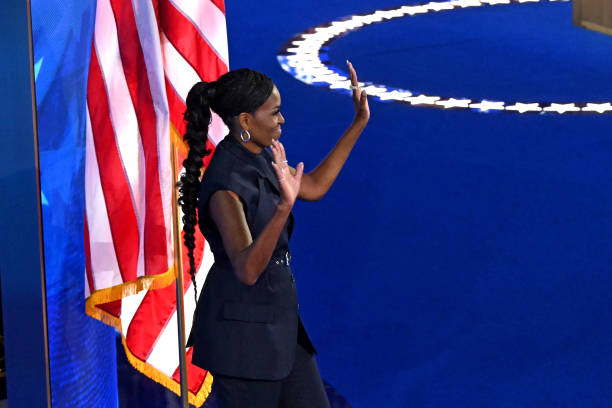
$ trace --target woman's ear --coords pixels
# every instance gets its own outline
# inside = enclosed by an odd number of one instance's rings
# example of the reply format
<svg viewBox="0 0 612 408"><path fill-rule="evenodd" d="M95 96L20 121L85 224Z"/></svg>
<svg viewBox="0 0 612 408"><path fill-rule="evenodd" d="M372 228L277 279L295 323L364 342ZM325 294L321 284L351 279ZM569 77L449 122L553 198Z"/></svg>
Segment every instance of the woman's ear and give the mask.
<svg viewBox="0 0 612 408"><path fill-rule="evenodd" d="M245 130L248 130L249 128L250 114L245 112L238 114L238 121L241 128Z"/></svg>

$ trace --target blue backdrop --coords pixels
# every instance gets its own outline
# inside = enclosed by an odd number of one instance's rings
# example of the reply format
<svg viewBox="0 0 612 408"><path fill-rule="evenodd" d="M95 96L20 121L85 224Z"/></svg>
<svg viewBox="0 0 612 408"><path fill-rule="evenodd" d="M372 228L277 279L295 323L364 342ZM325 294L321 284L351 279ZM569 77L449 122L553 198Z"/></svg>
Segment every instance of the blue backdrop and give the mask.
<svg viewBox="0 0 612 408"><path fill-rule="evenodd" d="M300 204L296 210L296 226L292 247L302 315L320 353L319 362L323 376L345 395L353 407L509 407L608 406L612 400L612 352L611 308L612 214L609 208L612 194L610 116L483 114L374 103L369 125L332 190L321 202ZM345 36L329 46L330 61L341 68L345 59L352 60L361 78L418 92L505 100L610 101L612 62L612 38L571 26L571 2L501 6L434 13L370 26ZM304 161L312 169L352 119L350 98L299 83L281 70L273 58L284 42L296 33L339 17L417 2L357 1L268 2L264 5L227 2L232 67L250 66L271 74L283 95L284 137L290 162Z"/></svg>
<svg viewBox="0 0 612 408"><path fill-rule="evenodd" d="M64 1L32 1L32 16L39 138L45 260L46 274L48 325L52 402L53 407L118 407L115 343L115 330L85 315L84 292L84 269L85 265L83 245L84 195L85 100L88 68L95 9L95 1L71 2L69 6Z"/></svg>

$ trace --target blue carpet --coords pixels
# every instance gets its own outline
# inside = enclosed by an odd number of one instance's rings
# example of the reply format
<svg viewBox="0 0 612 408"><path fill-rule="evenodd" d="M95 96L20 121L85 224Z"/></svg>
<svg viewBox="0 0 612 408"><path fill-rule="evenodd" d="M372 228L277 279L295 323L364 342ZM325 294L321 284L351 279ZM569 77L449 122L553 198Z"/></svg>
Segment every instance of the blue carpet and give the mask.
<svg viewBox="0 0 612 408"><path fill-rule="evenodd" d="M343 394L353 407L608 407L612 400L612 340L609 266L612 262L612 191L610 115L543 115L493 114L427 109L394 104L371 103L372 119L335 185L320 203L298 203L292 248L302 316L319 352L318 362L324 378ZM370 26L333 42L328 53L336 66L349 57L363 79L431 94L525 101L606 101L612 94L612 38L571 26L571 3L496 6L436 13ZM284 138L290 162L305 161L307 171L315 166L353 118L350 98L300 83L281 70L274 57L285 41L299 31L351 14L398 6L397 1L274 2L227 4L231 67L247 66L269 73L283 95Z"/></svg>

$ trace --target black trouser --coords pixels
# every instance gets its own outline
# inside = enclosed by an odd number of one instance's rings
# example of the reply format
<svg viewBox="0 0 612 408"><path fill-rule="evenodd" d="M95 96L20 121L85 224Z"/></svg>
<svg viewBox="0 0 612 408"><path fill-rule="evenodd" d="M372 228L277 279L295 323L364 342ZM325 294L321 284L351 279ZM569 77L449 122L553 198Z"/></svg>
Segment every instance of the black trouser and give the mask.
<svg viewBox="0 0 612 408"><path fill-rule="evenodd" d="M296 356L293 368L288 377L277 381L253 380L224 376L213 373L213 388L219 408L330 408L325 389L314 356L307 352L299 343L296 349Z"/></svg>

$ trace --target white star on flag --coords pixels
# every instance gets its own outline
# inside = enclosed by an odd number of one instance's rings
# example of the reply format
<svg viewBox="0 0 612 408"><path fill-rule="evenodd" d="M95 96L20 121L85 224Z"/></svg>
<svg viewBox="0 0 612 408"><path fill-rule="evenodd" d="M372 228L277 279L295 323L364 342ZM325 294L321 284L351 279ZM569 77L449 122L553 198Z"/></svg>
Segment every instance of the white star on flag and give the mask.
<svg viewBox="0 0 612 408"><path fill-rule="evenodd" d="M507 105L505 109L511 111L518 111L519 113L523 113L531 111L532 112L538 112L542 110L542 109L539 105L539 103L522 103L518 102L514 105L508 106Z"/></svg>
<svg viewBox="0 0 612 408"><path fill-rule="evenodd" d="M583 113L584 112L592 112L603 113L608 111L612 111L612 107L611 103L602 103L598 104L594 103L587 103L587 106L582 108Z"/></svg>
<svg viewBox="0 0 612 408"><path fill-rule="evenodd" d="M412 105L419 105L423 104L427 105L431 105L435 103L435 101L439 100L440 98L436 96L429 96L422 94L415 97L411 97L404 99L409 101Z"/></svg>
<svg viewBox="0 0 612 408"><path fill-rule="evenodd" d="M435 101L435 105L439 105L444 107L445 109L458 107L459 108L467 108L468 106L472 101L469 99L459 99L451 98L447 100L440 100L436 102Z"/></svg>
<svg viewBox="0 0 612 408"><path fill-rule="evenodd" d="M558 112L556 113L562 114L566 112L573 112L580 111L580 108L576 107L574 103L563 104L553 103L549 106L544 108L544 111L549 112Z"/></svg>
<svg viewBox="0 0 612 408"><path fill-rule="evenodd" d="M479 103L471 104L468 107L478 109L482 111L497 110L503 110L504 108L504 102L496 102L483 100Z"/></svg>

